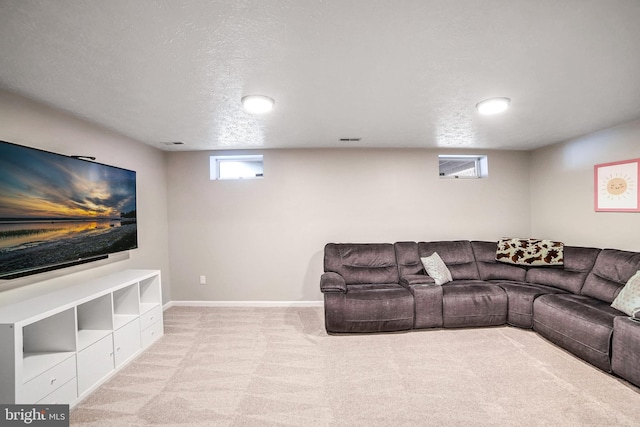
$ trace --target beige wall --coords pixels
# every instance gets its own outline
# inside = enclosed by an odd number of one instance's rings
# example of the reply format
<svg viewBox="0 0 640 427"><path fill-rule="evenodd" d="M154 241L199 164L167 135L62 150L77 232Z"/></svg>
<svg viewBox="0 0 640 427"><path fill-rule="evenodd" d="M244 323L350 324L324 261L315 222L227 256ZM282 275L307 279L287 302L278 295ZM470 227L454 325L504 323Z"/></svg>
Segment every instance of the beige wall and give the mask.
<svg viewBox="0 0 640 427"><path fill-rule="evenodd" d="M100 261L70 268L9 281L0 281L0 305L69 284L73 284L115 271L132 268L162 269L164 301L171 300L168 252L168 232L166 186L166 155L161 151L93 125L56 110L51 109L4 91L0 91L0 139L62 154L95 156L99 162L137 171L137 183L139 230L139 249L130 251L130 258L112 262Z"/></svg>
<svg viewBox="0 0 640 427"><path fill-rule="evenodd" d="M171 270L174 300L257 301L317 301L322 299L319 287L324 245L329 242L392 242L404 240L475 239L495 240L503 236L527 236L530 229L529 182L529 153L504 151L474 152L489 155L489 178L477 180L439 180L437 154L449 154L444 150L397 149L319 149L315 150L269 150L264 152L265 178L261 180L227 181L209 181L209 152L178 152L169 154L168 171ZM199 274L208 276L208 285L198 285Z"/></svg>
<svg viewBox="0 0 640 427"><path fill-rule="evenodd" d="M8 282L0 282L0 305L28 295L127 268L159 268L163 272L164 300L257 301L320 301L319 282L322 266L323 245L329 242L391 242L403 240L473 239L494 240L504 236L530 236L562 240L568 244L640 250L637 232L640 222L639 213L596 213L593 209L593 164L640 157L640 120L533 151L460 151L404 149L265 150L265 178L261 180L229 181L209 181L209 152L165 153L138 142L6 92L0 91L0 139L64 154L94 155L101 162L138 171L139 249L130 252L130 258L107 262L100 262ZM442 180L437 177L437 154L472 153L489 155L489 178L478 180ZM208 285L198 285L199 275L207 275Z"/></svg>
<svg viewBox="0 0 640 427"><path fill-rule="evenodd" d="M603 247L640 251L640 213L594 212L594 189L593 168L595 164L640 158L640 119L622 125L544 148L532 152L531 177L531 201L532 235L542 238L552 238L573 245Z"/></svg>

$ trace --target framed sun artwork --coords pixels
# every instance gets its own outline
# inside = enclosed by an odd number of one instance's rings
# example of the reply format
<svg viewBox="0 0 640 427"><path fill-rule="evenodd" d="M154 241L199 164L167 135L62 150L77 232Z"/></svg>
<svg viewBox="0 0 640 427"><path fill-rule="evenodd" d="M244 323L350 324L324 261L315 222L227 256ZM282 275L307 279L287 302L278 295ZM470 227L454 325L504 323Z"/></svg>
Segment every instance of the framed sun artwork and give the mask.
<svg viewBox="0 0 640 427"><path fill-rule="evenodd" d="M639 184L640 174L640 159L634 159L623 161L594 165L594 182L595 204L595 211L612 212L640 212L640 188Z"/></svg>

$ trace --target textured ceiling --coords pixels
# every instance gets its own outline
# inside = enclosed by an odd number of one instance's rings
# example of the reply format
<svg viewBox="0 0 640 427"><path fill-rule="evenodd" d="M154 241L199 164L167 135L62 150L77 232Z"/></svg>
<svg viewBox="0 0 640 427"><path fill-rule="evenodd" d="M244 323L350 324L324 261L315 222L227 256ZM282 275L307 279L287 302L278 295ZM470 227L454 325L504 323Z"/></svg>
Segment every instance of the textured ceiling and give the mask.
<svg viewBox="0 0 640 427"><path fill-rule="evenodd" d="M0 0L0 88L55 106L143 142L167 150L309 147L435 147L533 149L640 117L640 0L241 0L55 0ZM275 108L269 115L253 116L241 110L240 99L244 94L267 94L276 100ZM500 116L479 116L473 108L478 101L495 95L512 98L510 111ZM362 138L358 141L340 142L339 138ZM172 141L183 141L183 146L166 145Z"/></svg>

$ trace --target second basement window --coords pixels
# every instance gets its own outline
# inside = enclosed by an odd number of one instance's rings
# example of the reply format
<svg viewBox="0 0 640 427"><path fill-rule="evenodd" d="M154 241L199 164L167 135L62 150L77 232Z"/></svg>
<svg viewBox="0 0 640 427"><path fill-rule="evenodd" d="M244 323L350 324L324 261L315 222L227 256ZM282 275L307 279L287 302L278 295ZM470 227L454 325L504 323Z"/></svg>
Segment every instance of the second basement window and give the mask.
<svg viewBox="0 0 640 427"><path fill-rule="evenodd" d="M210 180L216 180L252 179L258 179L263 177L263 155L225 155L221 156L210 156Z"/></svg>
<svg viewBox="0 0 640 427"><path fill-rule="evenodd" d="M439 176L442 178L482 178L488 176L488 160L486 155L439 155Z"/></svg>

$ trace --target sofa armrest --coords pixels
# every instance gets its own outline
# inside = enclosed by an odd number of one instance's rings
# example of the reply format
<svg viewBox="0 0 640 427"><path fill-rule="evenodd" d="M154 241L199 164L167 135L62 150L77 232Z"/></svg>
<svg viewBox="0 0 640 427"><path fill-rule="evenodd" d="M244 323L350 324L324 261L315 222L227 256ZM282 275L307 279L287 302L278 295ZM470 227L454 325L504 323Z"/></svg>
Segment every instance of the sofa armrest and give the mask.
<svg viewBox="0 0 640 427"><path fill-rule="evenodd" d="M406 275L401 277L400 282L401 285L408 288L413 285L435 285L435 280L431 277L427 275L421 274L416 275Z"/></svg>
<svg viewBox="0 0 640 427"><path fill-rule="evenodd" d="M321 292L326 293L346 293L347 289L345 281L343 277L337 273L333 272L326 272L321 275L321 279L320 284Z"/></svg>

